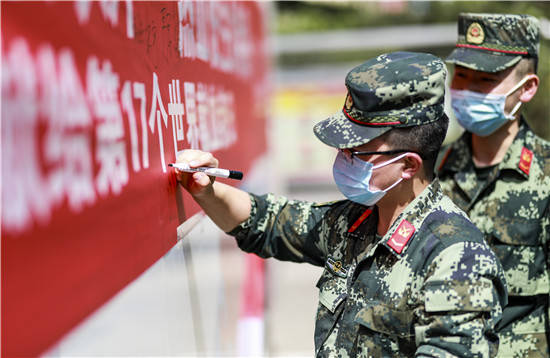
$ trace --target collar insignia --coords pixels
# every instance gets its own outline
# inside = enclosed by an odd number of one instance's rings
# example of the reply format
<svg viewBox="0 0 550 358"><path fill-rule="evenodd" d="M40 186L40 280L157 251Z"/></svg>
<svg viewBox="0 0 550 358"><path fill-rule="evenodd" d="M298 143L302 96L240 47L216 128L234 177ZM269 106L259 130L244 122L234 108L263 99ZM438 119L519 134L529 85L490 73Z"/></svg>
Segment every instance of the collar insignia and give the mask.
<svg viewBox="0 0 550 358"><path fill-rule="evenodd" d="M532 163L533 152L528 149L525 147L523 147L521 152L520 161L518 166L520 170L522 170L525 174L529 175L530 168Z"/></svg>
<svg viewBox="0 0 550 358"><path fill-rule="evenodd" d="M387 242L387 245L391 247L397 254L400 254L407 243L413 235L415 231L415 227L411 223L404 219L403 219L391 237Z"/></svg>

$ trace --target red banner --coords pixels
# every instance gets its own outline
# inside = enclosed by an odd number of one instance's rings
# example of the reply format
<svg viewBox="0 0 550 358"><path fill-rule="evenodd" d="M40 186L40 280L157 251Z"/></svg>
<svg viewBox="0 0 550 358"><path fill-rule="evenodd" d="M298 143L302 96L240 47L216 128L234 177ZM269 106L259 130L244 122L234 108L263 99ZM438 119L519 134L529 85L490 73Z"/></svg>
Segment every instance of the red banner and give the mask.
<svg viewBox="0 0 550 358"><path fill-rule="evenodd" d="M109 2L2 2L2 110L1 114L2 148L2 356L21 356L38 355L163 255L176 243L176 226L199 209L188 197L183 198L168 163L174 162L177 151L187 148L198 148L216 153L223 167L247 171L256 158L265 151L265 115L267 107L267 64L265 50L265 11L255 2Z"/></svg>

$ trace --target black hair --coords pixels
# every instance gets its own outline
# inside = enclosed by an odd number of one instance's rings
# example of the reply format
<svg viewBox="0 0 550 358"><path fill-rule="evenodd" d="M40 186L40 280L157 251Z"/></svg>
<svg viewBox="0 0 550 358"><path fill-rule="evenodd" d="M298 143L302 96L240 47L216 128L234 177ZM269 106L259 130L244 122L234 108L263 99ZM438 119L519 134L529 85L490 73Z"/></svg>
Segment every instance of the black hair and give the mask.
<svg viewBox="0 0 550 358"><path fill-rule="evenodd" d="M445 113L437 120L430 123L410 127L398 128L393 129L384 134L384 141L392 148L409 149L420 154L423 160L423 167L425 175L428 179L432 179L434 175L434 168L436 160L442 144L445 138L448 129L449 119Z"/></svg>
<svg viewBox="0 0 550 358"><path fill-rule="evenodd" d="M538 62L536 58L523 58L515 65L516 69L516 76L518 80L523 78L524 77L529 74L536 74L537 72L537 62Z"/></svg>

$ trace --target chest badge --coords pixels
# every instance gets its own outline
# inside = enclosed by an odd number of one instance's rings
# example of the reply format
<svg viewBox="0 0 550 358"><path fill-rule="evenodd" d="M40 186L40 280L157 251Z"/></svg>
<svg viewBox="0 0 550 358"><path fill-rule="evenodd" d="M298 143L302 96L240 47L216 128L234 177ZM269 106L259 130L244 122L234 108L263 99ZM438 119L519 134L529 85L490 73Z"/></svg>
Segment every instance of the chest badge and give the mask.
<svg viewBox="0 0 550 358"><path fill-rule="evenodd" d="M415 227L411 223L404 219L403 219L389 240L388 239L387 245L391 247L397 254L400 254L407 243L413 235L415 231Z"/></svg>
<svg viewBox="0 0 550 358"><path fill-rule="evenodd" d="M342 262L339 260L334 260L333 258L329 257L326 262L326 266L331 272L337 276L345 278L346 276L347 278L347 269L343 267Z"/></svg>
<svg viewBox="0 0 550 358"><path fill-rule="evenodd" d="M525 147L523 147L521 152L520 161L518 166L520 170L522 170L525 174L529 175L530 168L532 163L533 152L528 149Z"/></svg>

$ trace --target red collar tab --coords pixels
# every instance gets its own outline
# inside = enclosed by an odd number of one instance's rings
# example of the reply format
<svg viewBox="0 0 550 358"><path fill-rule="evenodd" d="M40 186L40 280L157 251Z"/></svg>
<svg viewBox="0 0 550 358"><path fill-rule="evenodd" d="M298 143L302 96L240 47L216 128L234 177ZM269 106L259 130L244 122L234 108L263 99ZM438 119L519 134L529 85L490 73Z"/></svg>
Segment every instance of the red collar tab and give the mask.
<svg viewBox="0 0 550 358"><path fill-rule="evenodd" d="M415 231L415 227L411 223L404 219L403 219L391 237L387 242L388 246L390 246L397 254L401 254L405 246L413 235Z"/></svg>
<svg viewBox="0 0 550 358"><path fill-rule="evenodd" d="M521 152L520 161L518 166L520 170L521 170L527 175L529 175L530 168L532 163L533 153L533 152L525 147L523 147Z"/></svg>
<svg viewBox="0 0 550 358"><path fill-rule="evenodd" d="M348 233L350 233L354 232L367 217L372 213L372 209L366 209L362 214L348 230Z"/></svg>

